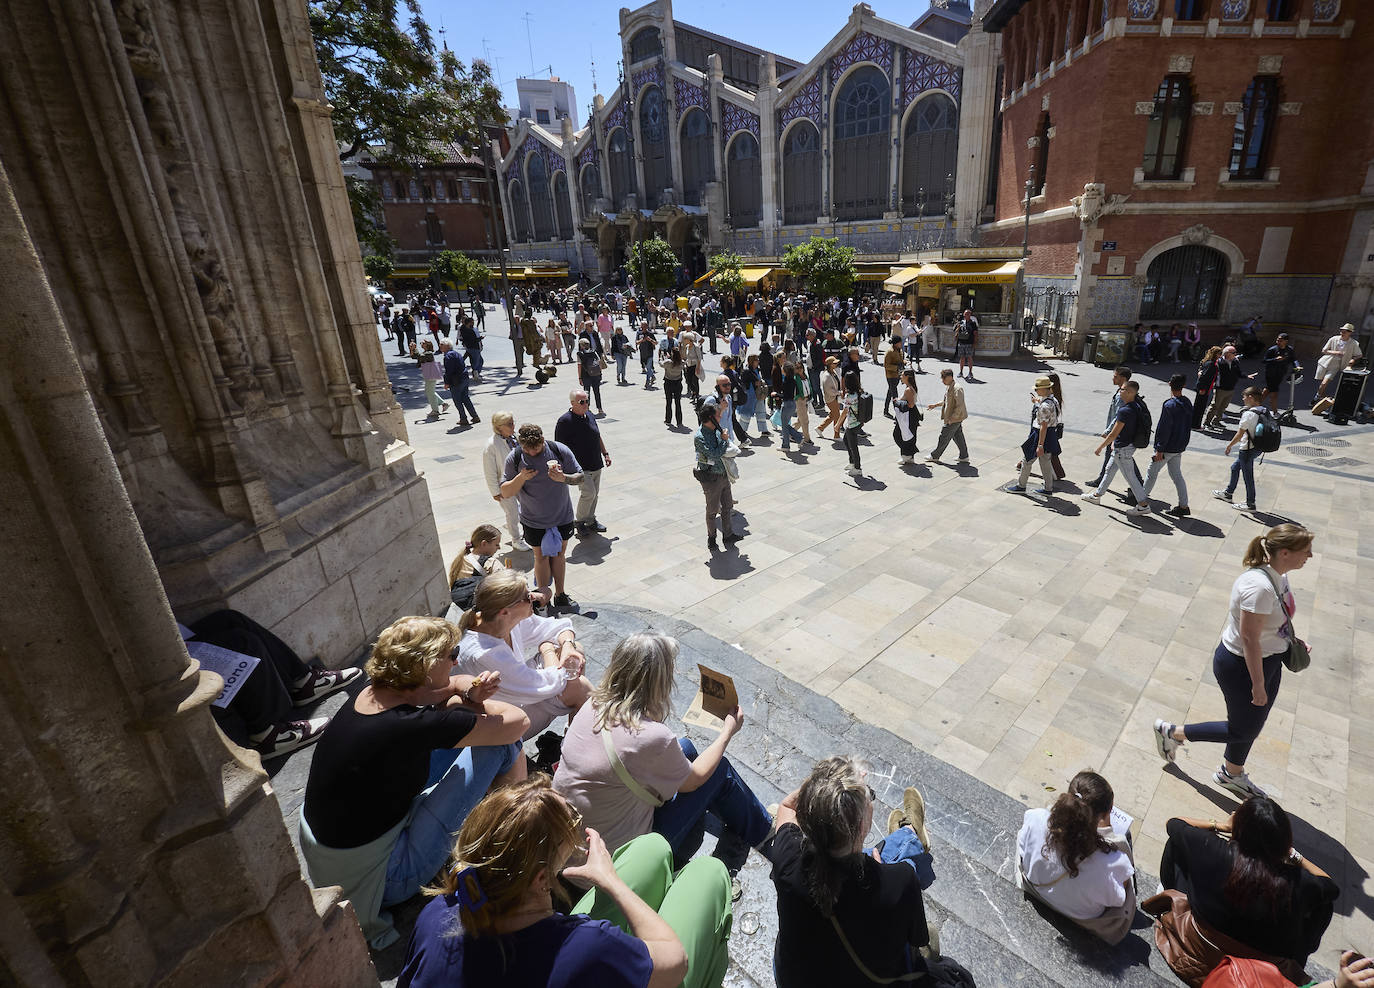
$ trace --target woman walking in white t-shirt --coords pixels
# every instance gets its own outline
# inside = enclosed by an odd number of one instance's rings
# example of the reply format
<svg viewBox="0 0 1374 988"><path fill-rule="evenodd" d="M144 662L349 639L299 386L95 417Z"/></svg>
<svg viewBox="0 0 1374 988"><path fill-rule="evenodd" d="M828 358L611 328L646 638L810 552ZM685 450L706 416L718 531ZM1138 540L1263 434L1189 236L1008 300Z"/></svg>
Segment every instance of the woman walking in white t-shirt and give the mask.
<svg viewBox="0 0 1374 988"><path fill-rule="evenodd" d="M1232 586L1228 615L1213 660L1213 672L1224 698L1228 717L1223 721L1181 725L1155 720L1155 742L1161 757L1173 762L1180 744L1188 740L1225 743L1224 761L1213 777L1217 784L1243 799L1267 794L1245 773L1245 762L1266 721L1280 686L1284 658L1296 638L1292 624L1295 602L1286 574L1303 566L1311 558L1314 535L1297 524L1284 523L1251 540L1244 559L1246 568Z"/></svg>
<svg viewBox="0 0 1374 988"><path fill-rule="evenodd" d="M1037 897L1050 908L1071 919L1110 944L1119 943L1129 933L1136 911L1133 862L1128 842L1111 829L1110 818L1114 800L1113 789L1103 777L1091 771L1080 771L1072 780L1068 790L1048 809L1026 810L1017 841L1019 862L1017 886Z"/></svg>
<svg viewBox="0 0 1374 988"><path fill-rule="evenodd" d="M1239 444L1240 448L1231 467L1230 481L1225 489L1212 491L1215 498L1231 503L1237 486L1243 477L1246 499L1243 509L1253 511L1256 507L1256 495L1253 463L1261 454L1254 444L1255 432L1260 419L1260 404L1263 394L1262 389L1252 386L1245 389L1242 396L1243 407L1236 433L1226 447L1225 454L1230 455L1233 447ZM1239 511L1243 505L1232 504Z"/></svg>

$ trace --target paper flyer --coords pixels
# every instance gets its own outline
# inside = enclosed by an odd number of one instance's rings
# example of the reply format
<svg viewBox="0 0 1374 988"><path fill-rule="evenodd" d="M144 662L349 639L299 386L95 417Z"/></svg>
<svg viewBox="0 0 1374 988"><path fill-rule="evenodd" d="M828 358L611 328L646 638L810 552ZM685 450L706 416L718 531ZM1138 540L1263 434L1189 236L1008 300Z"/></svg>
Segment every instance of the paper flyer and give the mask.
<svg viewBox="0 0 1374 988"><path fill-rule="evenodd" d="M203 669L219 674L223 681L223 688L212 702L215 707L226 708L259 662L258 658L240 653L204 642L187 641L186 646L189 654L198 661Z"/></svg>
<svg viewBox="0 0 1374 988"><path fill-rule="evenodd" d="M1134 821L1132 817L1124 811L1119 808L1114 806L1111 811L1110 817L1110 821L1112 829L1118 836L1125 837L1129 834L1130 829Z"/></svg>
<svg viewBox="0 0 1374 988"><path fill-rule="evenodd" d="M728 676L698 663L700 675L699 689L683 719L684 723L720 732L725 728L723 718L739 705L734 681Z"/></svg>

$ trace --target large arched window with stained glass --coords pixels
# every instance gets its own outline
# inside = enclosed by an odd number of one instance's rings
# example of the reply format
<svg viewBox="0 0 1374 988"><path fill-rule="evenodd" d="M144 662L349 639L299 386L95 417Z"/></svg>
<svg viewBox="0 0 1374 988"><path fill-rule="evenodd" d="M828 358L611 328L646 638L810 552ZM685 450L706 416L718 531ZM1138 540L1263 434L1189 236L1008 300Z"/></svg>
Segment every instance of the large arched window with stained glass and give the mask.
<svg viewBox="0 0 1374 988"><path fill-rule="evenodd" d="M879 218L888 206L890 181L889 144L890 122L890 89L887 77L879 68L866 65L856 70L846 79L837 92L832 116L834 177L833 182L834 214L839 219Z"/></svg>
<svg viewBox="0 0 1374 988"><path fill-rule="evenodd" d="M556 232L554 223L553 200L546 167L541 155L536 152L529 157L526 170L533 221L534 240L543 241L555 239Z"/></svg>
<svg viewBox="0 0 1374 988"><path fill-rule="evenodd" d="M641 97L639 111L640 135L643 145L644 172L646 208L655 209L660 203L663 191L673 184L669 152L666 106L662 89L656 85L647 87Z"/></svg>
<svg viewBox="0 0 1374 988"><path fill-rule="evenodd" d="M904 216L939 215L946 210L946 197L953 193L953 178L957 170L958 112L952 99L941 93L935 93L920 100L910 113L904 129L902 159L902 212Z"/></svg>
<svg viewBox="0 0 1374 988"><path fill-rule="evenodd" d="M611 197L614 207L618 210L624 208L627 196L633 191L634 185L632 165L628 148L627 131L622 127L617 127L609 134L607 141L611 187Z"/></svg>
<svg viewBox="0 0 1374 988"><path fill-rule="evenodd" d="M740 132L731 141L727 157L728 206L731 226L737 229L757 227L759 223L761 211L761 165L759 143L750 132Z"/></svg>
<svg viewBox="0 0 1374 988"><path fill-rule="evenodd" d="M584 219L594 217L597 211L596 200L602 197L600 174L598 165L594 161L583 166L581 170L580 184L582 204L582 214Z"/></svg>
<svg viewBox="0 0 1374 988"><path fill-rule="evenodd" d="M785 224L815 223L821 209L821 171L820 136L816 127L809 120L800 120L787 131L784 138L782 160L783 184L782 190L784 219Z"/></svg>
<svg viewBox="0 0 1374 988"><path fill-rule="evenodd" d="M519 179L510 182L508 188L508 194L512 216L512 224L514 238L517 243L522 243L531 239L529 202L525 187Z"/></svg>
<svg viewBox="0 0 1374 988"><path fill-rule="evenodd" d="M1143 293L1139 319L1145 320L1173 321L1191 319L1214 319L1219 316L1229 266L1226 256L1218 250L1206 246L1188 245L1168 250L1153 259L1147 270L1147 283Z"/></svg>
<svg viewBox="0 0 1374 988"><path fill-rule="evenodd" d="M705 112L699 108L691 108L684 114L680 127L680 143L683 177L683 200L686 205L700 206L706 185L715 180L710 120Z"/></svg>
<svg viewBox="0 0 1374 988"><path fill-rule="evenodd" d="M571 239L573 232L573 226L572 213L567 178L565 170L560 170L554 174L552 185L556 225L555 236L559 239Z"/></svg>

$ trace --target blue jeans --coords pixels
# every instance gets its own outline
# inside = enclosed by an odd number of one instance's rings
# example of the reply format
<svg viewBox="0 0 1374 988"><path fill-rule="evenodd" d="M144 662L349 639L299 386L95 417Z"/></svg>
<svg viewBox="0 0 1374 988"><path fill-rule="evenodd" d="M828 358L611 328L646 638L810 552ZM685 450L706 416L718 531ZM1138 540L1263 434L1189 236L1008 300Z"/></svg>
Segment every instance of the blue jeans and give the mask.
<svg viewBox="0 0 1374 988"><path fill-rule="evenodd" d="M617 370L617 381L623 381L627 380L626 374L628 361L628 354L622 352L615 354L615 359Z"/></svg>
<svg viewBox="0 0 1374 988"><path fill-rule="evenodd" d="M1237 454L1231 466L1230 480L1226 488L1227 495L1234 495L1240 479L1243 478L1246 496L1246 503L1253 505L1256 499L1253 464L1260 454L1256 449L1241 449Z"/></svg>
<svg viewBox="0 0 1374 988"><path fill-rule="evenodd" d="M1165 452L1162 460L1156 460L1152 458L1144 484L1144 491L1148 498L1162 468L1167 467L1171 479L1175 485L1177 497L1176 506L1185 507L1189 505L1186 483L1183 476L1181 461L1182 452Z"/></svg>
<svg viewBox="0 0 1374 988"><path fill-rule="evenodd" d="M654 383L656 379L655 367L653 357L641 360L641 367L645 380L646 386Z"/></svg>
<svg viewBox="0 0 1374 988"><path fill-rule="evenodd" d="M752 847L756 847L766 839L772 825L766 809L745 783L738 776L727 758L723 757L711 777L700 787L690 792L681 792L654 811L653 830L667 840L677 860L689 859L699 848L704 835L705 816L709 812L715 815L730 832ZM694 745L688 738L679 738L679 744L688 759L694 761L698 754Z"/></svg>
<svg viewBox="0 0 1374 988"><path fill-rule="evenodd" d="M465 353L468 360L471 373L480 376L484 363L482 355L482 351L480 347L465 347Z"/></svg>
<svg viewBox="0 0 1374 988"><path fill-rule="evenodd" d="M1185 735L1189 741L1221 742L1226 744L1224 757L1233 764L1243 766L1254 743L1260 733L1275 702L1282 678L1282 653L1262 657L1262 667L1267 704L1261 708L1252 703L1252 680L1244 658L1236 655L1219 643L1214 653L1213 672L1226 704L1228 720L1184 725Z"/></svg>
<svg viewBox="0 0 1374 988"><path fill-rule="evenodd" d="M383 906L408 900L443 867L452 851L456 834L469 813L486 794L495 778L508 770L522 754L521 745L516 744L437 750L431 755L431 780L437 779L418 795L412 805L410 822L397 839L388 863Z"/></svg>
<svg viewBox="0 0 1374 988"><path fill-rule="evenodd" d="M1105 472L1101 483L1096 490L1100 493L1107 491L1118 470L1122 473L1132 494L1140 504L1147 500L1134 459L1136 448L1129 444L1125 446L1118 446L1113 449L1111 462Z"/></svg>
<svg viewBox="0 0 1374 988"><path fill-rule="evenodd" d="M791 425L791 420L795 412L795 402L784 399L780 415L782 439L782 449L788 451L790 442L794 439L799 445L803 440L803 435Z"/></svg>
<svg viewBox="0 0 1374 988"><path fill-rule="evenodd" d="M448 387L456 409L460 412L460 417L466 415L476 423L478 416L470 397L470 386L466 380L462 384Z"/></svg>

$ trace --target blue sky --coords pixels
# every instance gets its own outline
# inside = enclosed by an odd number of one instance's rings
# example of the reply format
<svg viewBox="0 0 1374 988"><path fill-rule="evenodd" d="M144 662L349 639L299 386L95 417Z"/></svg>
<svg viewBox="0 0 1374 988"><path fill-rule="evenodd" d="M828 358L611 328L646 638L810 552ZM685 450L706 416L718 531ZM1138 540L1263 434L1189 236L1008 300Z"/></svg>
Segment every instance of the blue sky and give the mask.
<svg viewBox="0 0 1374 988"><path fill-rule="evenodd" d="M506 106L516 104L515 80L519 76L546 77L551 64L554 74L573 84L579 106L578 123L585 126L586 110L593 96L591 61L594 57L597 89L608 96L616 86L620 3L607 0L588 4L543 0L506 0L494 3L459 2L455 0L421 0L426 17L436 33L442 24L448 45L462 61L486 57L503 89ZM674 0L674 19L769 50L803 63L842 28L850 12L851 3L802 0L785 3L742 3L737 0ZM907 4L870 1L877 15L907 25L928 7L926 0ZM641 5L633 0L626 0L631 10Z"/></svg>

